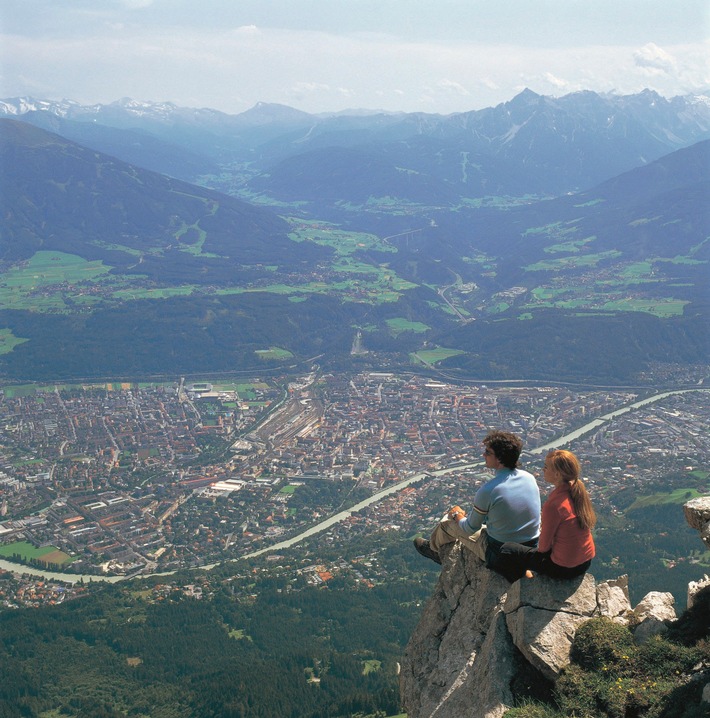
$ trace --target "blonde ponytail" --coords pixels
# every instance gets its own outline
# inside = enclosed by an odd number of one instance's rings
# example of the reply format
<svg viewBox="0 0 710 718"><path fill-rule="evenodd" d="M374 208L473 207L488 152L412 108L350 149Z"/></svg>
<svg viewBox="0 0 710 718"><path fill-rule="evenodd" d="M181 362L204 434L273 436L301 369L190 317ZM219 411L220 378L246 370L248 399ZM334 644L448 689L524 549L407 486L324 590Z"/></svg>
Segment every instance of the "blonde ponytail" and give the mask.
<svg viewBox="0 0 710 718"><path fill-rule="evenodd" d="M591 530L596 525L596 515L594 510L587 490L582 479L577 479L569 484L570 496L580 528Z"/></svg>

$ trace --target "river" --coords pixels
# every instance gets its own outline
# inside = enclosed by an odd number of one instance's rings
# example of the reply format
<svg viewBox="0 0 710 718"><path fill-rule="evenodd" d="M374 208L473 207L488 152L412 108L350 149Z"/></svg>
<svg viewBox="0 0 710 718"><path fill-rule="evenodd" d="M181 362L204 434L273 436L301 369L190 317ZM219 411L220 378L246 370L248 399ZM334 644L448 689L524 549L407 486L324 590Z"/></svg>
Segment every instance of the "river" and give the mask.
<svg viewBox="0 0 710 718"><path fill-rule="evenodd" d="M467 464L461 464L414 475L400 482L391 485L346 510L337 513L293 537L234 559L229 559L221 563L232 562L254 557L270 552L288 548L307 538L323 531L349 517L354 513L388 496L424 479L464 470L484 466L483 460ZM557 438L553 441L528 450L528 453L539 454L553 448L559 448L624 414L672 395L698 391L710 392L708 389L683 389L659 393L610 412L592 420L577 429ZM69 583L100 581L115 583L134 576L100 576L56 573L22 566L0 558L0 568L18 573L24 573ZM220 564L216 563L197 567L202 570L209 570ZM141 574L140 578L156 575L168 575L173 572L151 574Z"/></svg>

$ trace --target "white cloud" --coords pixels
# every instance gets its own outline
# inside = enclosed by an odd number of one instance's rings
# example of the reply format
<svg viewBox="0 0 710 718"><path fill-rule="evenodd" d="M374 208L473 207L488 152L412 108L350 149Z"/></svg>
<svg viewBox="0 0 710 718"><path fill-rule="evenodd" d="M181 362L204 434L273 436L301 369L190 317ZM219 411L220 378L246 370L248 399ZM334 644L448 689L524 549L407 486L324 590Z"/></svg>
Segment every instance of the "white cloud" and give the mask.
<svg viewBox="0 0 710 718"><path fill-rule="evenodd" d="M545 81L551 85L559 90L566 90L570 84L565 80L561 79L549 72L545 72L544 77Z"/></svg>
<svg viewBox="0 0 710 718"><path fill-rule="evenodd" d="M437 83L437 87L442 90L463 96L469 96L470 93L464 86L457 82L447 79L443 79Z"/></svg>
<svg viewBox="0 0 710 718"><path fill-rule="evenodd" d="M634 62L638 67L668 73L674 73L676 70L676 61L674 57L655 44L651 42L642 47L633 54Z"/></svg>
<svg viewBox="0 0 710 718"><path fill-rule="evenodd" d="M255 25L245 25L237 28L235 32L239 35L252 36L259 35L261 30Z"/></svg>
<svg viewBox="0 0 710 718"><path fill-rule="evenodd" d="M65 97L85 102L109 102L125 96L146 100L169 100L188 106L208 106L227 112L240 112L260 101L290 104L309 112L333 111L349 107L446 113L477 109L508 100L526 86L538 93L559 95L582 89L629 94L649 87L666 96L696 92L710 86L707 42L676 44L664 41L662 32L654 36L658 44L638 42L595 44L574 44L565 35L565 46L513 44L505 28L482 43L458 34L456 41L419 32L417 42L405 37L406 27L396 28L399 33L365 31L365 21L355 28L343 21L341 29L315 31L293 10L291 19L300 17L299 26L288 27L285 18L268 15L256 1L221 6L226 14L216 13L217 0L204 0L205 14L190 24L178 15L192 3L175 3L175 13L163 12L174 0L127 0L119 13L120 0L95 5L88 1L68 17L58 13L44 21L43 33L34 30L29 17L20 28L0 34L0 97L39 93L49 98Z"/></svg>
<svg viewBox="0 0 710 718"><path fill-rule="evenodd" d="M499 90L499 85L495 81L490 78L479 78L479 84L489 90L495 91Z"/></svg>

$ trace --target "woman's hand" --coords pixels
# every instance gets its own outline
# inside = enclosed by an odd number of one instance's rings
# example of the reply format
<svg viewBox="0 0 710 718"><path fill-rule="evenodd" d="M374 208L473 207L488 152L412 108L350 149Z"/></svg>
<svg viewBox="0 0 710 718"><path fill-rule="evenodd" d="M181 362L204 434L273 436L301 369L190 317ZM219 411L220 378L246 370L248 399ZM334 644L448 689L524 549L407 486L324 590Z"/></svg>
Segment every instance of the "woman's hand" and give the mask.
<svg viewBox="0 0 710 718"><path fill-rule="evenodd" d="M448 517L450 520L459 521L467 515L460 506L455 506L448 511Z"/></svg>

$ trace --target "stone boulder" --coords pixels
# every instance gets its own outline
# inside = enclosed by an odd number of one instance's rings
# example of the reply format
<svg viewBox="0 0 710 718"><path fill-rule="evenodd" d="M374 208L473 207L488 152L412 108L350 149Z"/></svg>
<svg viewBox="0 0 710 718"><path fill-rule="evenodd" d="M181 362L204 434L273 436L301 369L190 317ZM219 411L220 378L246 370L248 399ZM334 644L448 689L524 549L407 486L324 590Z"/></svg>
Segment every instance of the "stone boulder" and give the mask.
<svg viewBox="0 0 710 718"><path fill-rule="evenodd" d="M635 626L634 639L639 643L666 629L666 623L677 619L672 594L651 591L632 611L627 576L597 584L591 574L571 580L551 579L541 575L510 584L501 576L491 571L470 551L455 543L441 549L442 570L434 591L405 650L400 669L400 696L408 718L501 718L513 701L513 686L524 680L529 684L544 684L554 680L568 663L572 641L576 630L583 622L595 616L605 616L618 623ZM710 501L709 497L686 502L684 509L688 524L699 531L706 546L710 547ZM708 576L689 587L688 603L700 601L700 591L710 583ZM709 685L703 693L703 701L710 701Z"/></svg>
<svg viewBox="0 0 710 718"><path fill-rule="evenodd" d="M632 612L628 587L628 575L623 575L617 579L609 580L601 583L597 585L597 601L600 614L606 616L615 622L624 625L628 625Z"/></svg>
<svg viewBox="0 0 710 718"><path fill-rule="evenodd" d="M691 609L695 603L698 593L709 586L710 586L710 578L708 575L704 575L704 577L698 581L692 581L688 584L687 597L687 609Z"/></svg>
<svg viewBox="0 0 710 718"><path fill-rule="evenodd" d="M684 504L684 512L686 520L690 527L699 531L702 540L707 548L710 549L710 496L693 499Z"/></svg>
<svg viewBox="0 0 710 718"><path fill-rule="evenodd" d="M634 620L638 623L633 631L635 642L639 644L645 643L649 638L666 632L668 622L674 621L678 618L674 607L675 601L672 594L667 592L649 592L633 610Z"/></svg>
<svg viewBox="0 0 710 718"><path fill-rule="evenodd" d="M507 627L511 635L513 643L528 661L548 679L555 680L562 669L569 664L569 659L571 644L578 626L598 614L597 593L594 578L588 574L576 579L568 580L554 579L540 575L531 580L520 580L510 585L504 607Z"/></svg>
<svg viewBox="0 0 710 718"><path fill-rule="evenodd" d="M509 584L504 578L489 570L472 553L457 543L442 549L442 571L437 585L405 650L400 673L400 691L409 718L462 715L474 717L499 718L513 699L509 686L516 669L515 649L506 628L503 603Z"/></svg>

